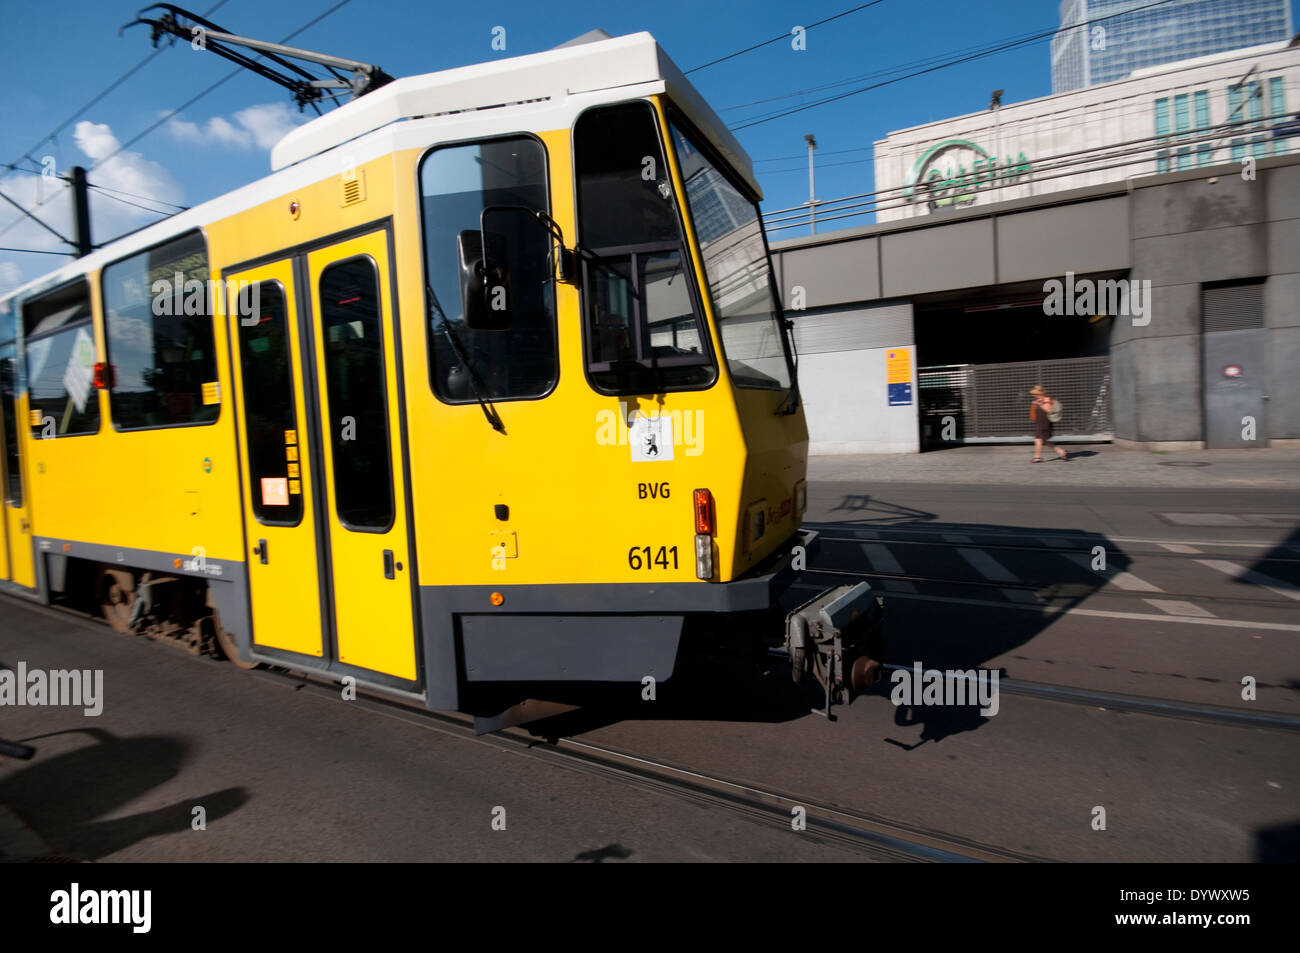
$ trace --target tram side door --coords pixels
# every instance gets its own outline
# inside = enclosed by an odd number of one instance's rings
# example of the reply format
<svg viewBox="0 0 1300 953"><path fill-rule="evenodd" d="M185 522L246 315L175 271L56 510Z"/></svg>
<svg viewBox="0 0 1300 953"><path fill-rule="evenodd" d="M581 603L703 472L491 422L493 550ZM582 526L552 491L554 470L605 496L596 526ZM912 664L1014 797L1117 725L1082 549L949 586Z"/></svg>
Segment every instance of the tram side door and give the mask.
<svg viewBox="0 0 1300 953"><path fill-rule="evenodd" d="M314 448L302 354L306 353L300 327L294 262L284 260L225 275L232 348L244 509L245 555L249 581L254 648L268 648L322 658L326 650L317 525L319 497L309 463Z"/></svg>
<svg viewBox="0 0 1300 953"><path fill-rule="evenodd" d="M322 455L323 493L319 494L328 543L335 653L338 662L413 683L417 677L413 579L402 434L398 349L387 232L380 230L307 253L305 273L309 276L319 425L318 444Z"/></svg>
<svg viewBox="0 0 1300 953"><path fill-rule="evenodd" d="M36 584L29 501L23 473L23 434L19 431L26 421L25 400L19 390L19 372L16 343L0 346L0 474L3 484L0 488L0 508L3 512L0 540L3 544L1 577L28 588L34 588Z"/></svg>

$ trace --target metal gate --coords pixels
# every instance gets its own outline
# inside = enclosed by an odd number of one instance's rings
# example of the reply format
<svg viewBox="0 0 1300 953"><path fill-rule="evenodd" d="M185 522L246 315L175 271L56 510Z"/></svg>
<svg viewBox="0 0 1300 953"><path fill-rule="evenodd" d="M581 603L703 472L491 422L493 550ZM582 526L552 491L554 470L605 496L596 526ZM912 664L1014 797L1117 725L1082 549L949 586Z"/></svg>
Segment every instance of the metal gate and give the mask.
<svg viewBox="0 0 1300 953"><path fill-rule="evenodd" d="M978 442L1007 442L1032 441L1032 423L1029 416L1030 388L1039 383L1062 404L1062 420L1054 426L1055 438L1080 441L1110 441L1113 436L1109 356L979 365L952 365L918 368L919 405L923 445L936 446Z"/></svg>

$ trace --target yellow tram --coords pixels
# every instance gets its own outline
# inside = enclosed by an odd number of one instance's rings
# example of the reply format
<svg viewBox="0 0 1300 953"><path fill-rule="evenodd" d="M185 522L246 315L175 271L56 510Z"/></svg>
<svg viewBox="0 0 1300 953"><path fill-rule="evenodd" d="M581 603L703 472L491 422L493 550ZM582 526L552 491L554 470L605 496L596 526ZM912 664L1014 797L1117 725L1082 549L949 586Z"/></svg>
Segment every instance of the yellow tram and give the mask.
<svg viewBox="0 0 1300 953"><path fill-rule="evenodd" d="M744 151L650 35L641 33L392 82L294 130L272 150L272 175L109 244L0 300L0 393L5 497L0 576L44 601L92 602L119 628L218 646L244 666L267 663L356 681L421 699L431 708L485 711L515 697L546 697L545 684L666 679L691 627L741 621L760 643L783 635L776 599L802 544L807 436L791 345L756 204L761 194ZM871 681L879 654L877 600L864 584L824 594L785 624L797 671L815 665L834 690Z"/></svg>

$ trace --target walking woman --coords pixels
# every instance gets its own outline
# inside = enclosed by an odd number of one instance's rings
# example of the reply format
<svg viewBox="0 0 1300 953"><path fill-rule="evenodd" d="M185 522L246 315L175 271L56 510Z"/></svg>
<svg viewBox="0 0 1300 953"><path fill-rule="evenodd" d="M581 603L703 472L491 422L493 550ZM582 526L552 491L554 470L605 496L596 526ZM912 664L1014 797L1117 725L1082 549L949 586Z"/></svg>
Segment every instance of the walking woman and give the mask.
<svg viewBox="0 0 1300 953"><path fill-rule="evenodd" d="M1051 442L1052 424L1048 416L1052 409L1054 402L1042 386L1036 384L1030 390L1031 399L1030 416L1034 424L1035 452L1032 463L1042 462L1042 451L1044 443L1053 449L1062 461L1068 460L1068 453Z"/></svg>

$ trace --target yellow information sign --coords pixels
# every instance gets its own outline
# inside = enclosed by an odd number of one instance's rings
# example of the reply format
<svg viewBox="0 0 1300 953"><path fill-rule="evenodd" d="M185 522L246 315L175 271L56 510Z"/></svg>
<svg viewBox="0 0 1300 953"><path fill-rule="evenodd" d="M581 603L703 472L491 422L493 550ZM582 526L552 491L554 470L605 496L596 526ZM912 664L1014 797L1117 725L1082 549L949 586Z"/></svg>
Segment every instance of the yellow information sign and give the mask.
<svg viewBox="0 0 1300 953"><path fill-rule="evenodd" d="M893 384L911 383L911 351L906 348L887 350L887 384Z"/></svg>

